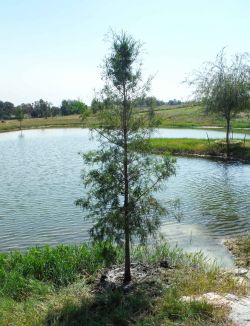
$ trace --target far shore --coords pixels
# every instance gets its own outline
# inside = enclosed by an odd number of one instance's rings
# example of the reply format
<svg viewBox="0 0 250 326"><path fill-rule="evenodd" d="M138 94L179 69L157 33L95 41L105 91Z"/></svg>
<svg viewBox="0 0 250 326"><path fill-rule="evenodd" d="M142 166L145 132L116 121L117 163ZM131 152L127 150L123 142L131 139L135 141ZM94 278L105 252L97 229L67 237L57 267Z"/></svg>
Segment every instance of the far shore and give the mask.
<svg viewBox="0 0 250 326"><path fill-rule="evenodd" d="M204 114L204 110L201 106L182 107L175 107L171 108L167 107L159 107L155 108L155 117L159 128L174 128L197 129L204 129L225 131L225 123L224 119L218 116ZM92 113L82 122L80 115L76 114L74 115L50 117L46 118L24 118L21 125L22 130L38 128L57 128L80 127L90 128L93 127L98 127L100 121L98 113L94 114ZM250 134L250 119L248 113L240 113L238 117L232 120L232 127L234 132L245 134ZM0 121L0 133L3 132L20 130L20 121L12 119L14 120L7 120L3 122ZM147 115L147 109L143 110L138 110L138 114Z"/></svg>

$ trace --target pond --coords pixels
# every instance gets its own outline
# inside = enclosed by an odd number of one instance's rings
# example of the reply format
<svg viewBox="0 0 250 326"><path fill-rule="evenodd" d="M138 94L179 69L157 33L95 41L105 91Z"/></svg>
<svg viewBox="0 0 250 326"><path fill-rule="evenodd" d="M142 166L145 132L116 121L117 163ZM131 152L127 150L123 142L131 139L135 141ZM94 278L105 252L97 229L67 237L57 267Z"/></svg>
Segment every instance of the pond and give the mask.
<svg viewBox="0 0 250 326"><path fill-rule="evenodd" d="M181 129L183 128L175 129L159 128L154 132L152 136L160 138L160 137L165 138L188 138L205 139L209 138L210 139L221 139L225 138L225 132L217 130L194 129ZM230 138L244 140L244 138L246 139L250 139L250 134L238 133L232 133L234 134L230 134Z"/></svg>
<svg viewBox="0 0 250 326"><path fill-rule="evenodd" d="M0 134L0 251L6 251L16 249L25 249L34 245L66 243L79 243L88 239L88 230L91 224L83 219L84 214L80 208L74 205L74 201L82 196L84 190L82 186L80 176L83 166L82 157L77 153L87 151L94 148L96 144L94 140L89 140L89 129L75 129L53 129L24 131L21 138L19 132ZM160 200L165 204L172 200L179 200L182 217L181 222L176 222L171 213L162 220L162 231L173 245L177 243L182 247L190 251L201 249L209 256L217 258L223 265L228 266L232 265L232 259L222 244L222 240L228 237L242 234L250 231L250 165L238 163L229 163L193 158L182 158L177 158L177 174L167 181L163 191L158 194ZM159 134L168 135L168 130L160 129Z"/></svg>

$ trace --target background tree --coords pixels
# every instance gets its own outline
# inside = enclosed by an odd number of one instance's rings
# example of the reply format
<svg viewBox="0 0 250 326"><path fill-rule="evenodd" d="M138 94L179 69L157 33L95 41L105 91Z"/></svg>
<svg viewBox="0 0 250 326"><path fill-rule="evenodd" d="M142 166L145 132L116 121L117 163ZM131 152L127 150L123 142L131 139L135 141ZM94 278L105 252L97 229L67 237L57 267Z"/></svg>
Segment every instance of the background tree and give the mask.
<svg viewBox="0 0 250 326"><path fill-rule="evenodd" d="M110 54L106 57L103 68L103 76L105 83L102 101L104 105L101 115L102 127L96 130L99 136L99 149L83 156L85 164L88 165L83 173L83 181L87 192L85 197L76 201L76 204L87 210L87 218L93 219L94 223L90 233L94 240L109 240L124 244L125 260L124 283L131 281L130 260L130 250L131 242L135 236L142 242L146 241L148 235L154 233L160 225L160 216L165 213L165 209L154 197L152 193L159 189L162 181L175 172L174 161L168 157L158 157L140 153L140 149L147 145L150 133L148 115L138 115L134 114L136 99L143 97L149 88L150 80L143 84L142 79L139 59L141 44L125 33L118 34L112 34ZM132 150L136 143L136 151ZM131 143L135 144L132 149Z"/></svg>
<svg viewBox="0 0 250 326"><path fill-rule="evenodd" d="M19 106L18 106L15 111L15 116L16 118L19 122L19 127L22 132L22 122L24 118L24 113L21 107Z"/></svg>
<svg viewBox="0 0 250 326"><path fill-rule="evenodd" d="M103 103L96 97L94 98L93 99L91 103L91 109L93 114L97 114L95 113L102 111L103 105Z"/></svg>
<svg viewBox="0 0 250 326"><path fill-rule="evenodd" d="M50 110L52 118L53 117L60 115L61 111L59 107L55 106L52 106Z"/></svg>
<svg viewBox="0 0 250 326"><path fill-rule="evenodd" d="M63 100L61 104L61 114L64 115L81 114L86 108L86 104L79 100Z"/></svg>
<svg viewBox="0 0 250 326"><path fill-rule="evenodd" d="M6 102L0 101L0 118L1 120L10 119L11 119L13 115L14 118L15 111L14 113L15 108L13 103L9 102Z"/></svg>
<svg viewBox="0 0 250 326"><path fill-rule="evenodd" d="M42 99L40 99L40 100L33 103L32 107L31 116L34 118L43 118L43 117L47 119L47 118L51 116L51 105L49 102L45 101Z"/></svg>
<svg viewBox="0 0 250 326"><path fill-rule="evenodd" d="M20 108L24 114L25 115L32 117L33 105L30 103L23 103L18 106L18 108Z"/></svg>
<svg viewBox="0 0 250 326"><path fill-rule="evenodd" d="M198 99L204 103L206 112L216 113L224 117L226 121L226 132L227 156L229 156L230 150L230 129L231 119L239 112L249 109L250 73L249 58L249 54L244 53L244 54L235 55L229 63L226 60L224 49L217 55L215 62L208 62L201 71L196 72L194 79L190 81L190 84L195 86Z"/></svg>
<svg viewBox="0 0 250 326"><path fill-rule="evenodd" d="M156 99L153 97L152 96L150 102L149 100L148 113L149 121L151 122L152 126L156 125L155 112L155 108L157 105Z"/></svg>

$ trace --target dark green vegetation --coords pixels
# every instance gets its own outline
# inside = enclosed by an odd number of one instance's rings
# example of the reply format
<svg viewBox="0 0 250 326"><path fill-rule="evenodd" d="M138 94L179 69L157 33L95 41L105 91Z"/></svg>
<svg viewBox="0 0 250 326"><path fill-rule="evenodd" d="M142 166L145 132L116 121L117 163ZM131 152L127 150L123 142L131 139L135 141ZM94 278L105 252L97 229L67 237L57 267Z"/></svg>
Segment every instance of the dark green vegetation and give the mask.
<svg viewBox="0 0 250 326"><path fill-rule="evenodd" d="M250 268L250 235L245 235L247 236L238 237L238 238L226 241L225 244L235 257L235 261L238 266L241 267Z"/></svg>
<svg viewBox="0 0 250 326"><path fill-rule="evenodd" d="M0 101L0 120L3 121L13 119L17 119L20 117L20 113L27 118L44 118L46 119L50 117L60 116L64 116L76 114L82 114L89 110L86 104L79 100L63 100L60 107L53 106L52 104L42 99L33 103L23 103L15 107L13 103Z"/></svg>
<svg viewBox="0 0 250 326"><path fill-rule="evenodd" d="M124 258L122 249L108 244L102 245L59 246L55 247L33 248L25 253L16 252L0 254L0 272L1 276L0 293L0 325L126 325L132 324L145 325L230 325L226 318L226 311L220 308L216 308L204 302L184 302L180 300L181 296L216 291L220 293L233 293L242 294L246 293L247 289L236 283L235 279L229 275L220 272L218 268L207 264L201 253L193 254L186 254L178 249L170 249L166 243L155 243L154 248L140 247L135 247L131 253L132 261L142 266L141 271L150 270L148 276L144 278L136 278L130 290L124 292L122 285L104 286L99 281L102 273L122 262ZM159 263L166 259L171 268L159 267Z"/></svg>
<svg viewBox="0 0 250 326"><path fill-rule="evenodd" d="M150 139L150 147L146 149L152 153L159 154L168 154L168 153L176 155L194 155L217 157L225 157L227 152L226 143L220 140L193 139L184 138L182 139L178 138L174 139L162 139ZM230 152L231 158L244 160L250 162L250 140L244 141L237 141L231 142L230 147Z"/></svg>

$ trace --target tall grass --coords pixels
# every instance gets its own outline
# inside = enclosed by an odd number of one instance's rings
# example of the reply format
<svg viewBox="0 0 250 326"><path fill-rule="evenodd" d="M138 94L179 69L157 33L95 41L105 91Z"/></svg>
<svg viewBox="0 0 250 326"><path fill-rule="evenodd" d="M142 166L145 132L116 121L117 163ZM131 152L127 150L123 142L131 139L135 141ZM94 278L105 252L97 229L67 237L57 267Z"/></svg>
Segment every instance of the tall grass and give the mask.
<svg viewBox="0 0 250 326"><path fill-rule="evenodd" d="M78 246L60 245L56 247L52 247L46 246L41 248L37 247L32 248L25 253L18 251L4 254L0 254L0 296L8 296L14 299L21 300L27 297L31 294L42 294L55 288L66 286L74 281L83 275L90 275L102 268L108 266L116 261L119 251L109 243L92 245L84 244Z"/></svg>

